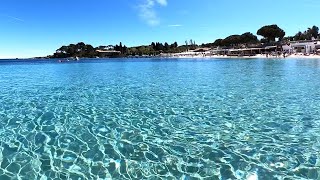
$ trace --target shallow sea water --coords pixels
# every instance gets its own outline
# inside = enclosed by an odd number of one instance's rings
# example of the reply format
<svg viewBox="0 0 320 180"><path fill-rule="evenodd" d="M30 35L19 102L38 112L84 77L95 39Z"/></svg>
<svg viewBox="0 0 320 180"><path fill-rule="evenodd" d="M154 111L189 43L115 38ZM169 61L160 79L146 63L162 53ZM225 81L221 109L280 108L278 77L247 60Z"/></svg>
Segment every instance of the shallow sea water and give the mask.
<svg viewBox="0 0 320 180"><path fill-rule="evenodd" d="M114 60L83 60L79 62L59 63L55 61L0 61L0 179L155 179L180 179L185 180L208 179L320 179L320 60L197 60L118 59Z"/></svg>

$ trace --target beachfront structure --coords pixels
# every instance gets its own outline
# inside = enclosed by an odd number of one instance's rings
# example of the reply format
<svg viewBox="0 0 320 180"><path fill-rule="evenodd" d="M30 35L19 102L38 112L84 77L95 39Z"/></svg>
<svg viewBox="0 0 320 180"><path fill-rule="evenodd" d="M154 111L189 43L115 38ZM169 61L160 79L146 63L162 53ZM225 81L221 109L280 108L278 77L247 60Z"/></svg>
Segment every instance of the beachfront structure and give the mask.
<svg viewBox="0 0 320 180"><path fill-rule="evenodd" d="M262 48L247 48L245 49L230 49L227 54L229 56L252 56L257 54L261 54L262 50Z"/></svg>
<svg viewBox="0 0 320 180"><path fill-rule="evenodd" d="M198 48L194 50L190 50L190 52L204 52L202 53L208 52L212 49L210 48Z"/></svg>
<svg viewBox="0 0 320 180"><path fill-rule="evenodd" d="M309 41L303 42L304 41L300 42L291 42L290 45L291 49L292 47L292 52L295 53L311 54L316 53L317 49L315 48L318 47L320 43L316 41L311 41L307 42Z"/></svg>
<svg viewBox="0 0 320 180"><path fill-rule="evenodd" d="M308 55L317 53L320 54L320 41L299 41L295 42L289 42L285 44L275 44L271 46L262 45L262 44L256 46L252 45L252 47L242 48L236 49L224 47L217 47L212 49L208 48L199 48L195 50L191 50L186 52L170 54L161 54L161 56L166 57L196 57L203 56L201 57L219 56L242 57L249 57L258 55L262 56L271 57L286 57L290 55L299 53Z"/></svg>
<svg viewBox="0 0 320 180"><path fill-rule="evenodd" d="M282 52L282 47L280 46L267 46L265 47L257 47L251 48L233 49L223 49L219 48L211 50L211 54L216 55L236 56L254 56L258 54L270 54L278 52Z"/></svg>
<svg viewBox="0 0 320 180"><path fill-rule="evenodd" d="M226 55L229 50L230 49L225 49L221 48L217 47L219 48L212 49L210 52L210 54L215 55Z"/></svg>
<svg viewBox="0 0 320 180"><path fill-rule="evenodd" d="M185 52L169 54L167 53L161 53L160 56L165 57L204 57L212 55L211 50L210 52L211 48L198 48L194 50L190 50Z"/></svg>
<svg viewBox="0 0 320 180"><path fill-rule="evenodd" d="M121 53L120 51L110 50L96 50L97 53L98 51L99 57L103 58L104 57L108 57L118 55L122 54Z"/></svg>
<svg viewBox="0 0 320 180"><path fill-rule="evenodd" d="M300 53L305 54L309 54L320 53L320 42L314 41L299 41L295 42L291 42L287 44L280 45L274 46L256 47L252 48L232 49L226 49L218 48L211 50L211 54L216 55L237 56L254 56L258 54L265 54L278 55L284 53L289 54Z"/></svg>
<svg viewBox="0 0 320 180"><path fill-rule="evenodd" d="M320 43L318 43L317 45L316 43L315 50L316 54L320 54Z"/></svg>

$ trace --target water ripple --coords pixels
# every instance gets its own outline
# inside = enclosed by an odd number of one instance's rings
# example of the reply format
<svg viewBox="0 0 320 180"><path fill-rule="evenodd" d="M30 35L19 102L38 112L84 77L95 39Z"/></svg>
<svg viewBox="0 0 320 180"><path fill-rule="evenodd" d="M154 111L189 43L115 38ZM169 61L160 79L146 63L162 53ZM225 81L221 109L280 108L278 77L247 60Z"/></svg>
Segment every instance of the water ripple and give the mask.
<svg viewBox="0 0 320 180"><path fill-rule="evenodd" d="M320 75L320 69L316 66L306 65L300 60L284 61L262 60L240 61L235 60L195 61L151 61L96 61L71 64L42 63L34 65L1 65L0 79L2 83L0 91L0 179L185 179L320 179L320 156L318 151L320 147L320 102L319 95L320 83L316 80ZM10 81L4 81L9 75L13 75Z"/></svg>

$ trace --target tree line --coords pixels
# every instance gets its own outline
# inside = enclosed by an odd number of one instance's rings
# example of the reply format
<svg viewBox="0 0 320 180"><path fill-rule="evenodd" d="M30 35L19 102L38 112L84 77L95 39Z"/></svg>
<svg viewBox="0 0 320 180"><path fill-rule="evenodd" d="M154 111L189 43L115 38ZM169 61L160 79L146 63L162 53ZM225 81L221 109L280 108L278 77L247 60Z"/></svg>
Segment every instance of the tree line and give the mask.
<svg viewBox="0 0 320 180"><path fill-rule="evenodd" d="M86 57L91 58L98 57L100 53L96 50L107 51L112 51L119 52L109 55L112 57L140 56L146 55L150 56L154 56L158 55L162 53L178 53L205 47L211 48L218 47L234 48L243 46L267 44L271 43L280 42L296 41L307 40L319 39L319 28L315 25L302 32L300 31L293 36L289 36L285 37L286 32L277 25L273 24L264 26L257 30L256 34L262 36L263 38L259 40L257 36L250 32L246 32L240 35L235 34L222 39L218 39L211 43L199 45L198 46L194 40L185 41L185 44L179 46L177 42L170 44L166 42L165 43L157 42L153 42L149 45L144 45L133 47L128 47L120 42L119 44L115 45L102 46L94 47L91 45L81 42L77 44L71 44L67 46L63 46L56 50L56 53L49 58L58 58L81 57Z"/></svg>
<svg viewBox="0 0 320 180"><path fill-rule="evenodd" d="M302 32L300 31L293 36L289 36L284 39L290 41L294 41L307 40L318 39L320 35L319 34L319 27L315 26L311 26L313 27L309 28L306 30Z"/></svg>
<svg viewBox="0 0 320 180"><path fill-rule="evenodd" d="M97 50L108 52L116 52L114 53L110 53L110 56L114 57L137 56L147 55L150 56L154 56L158 55L162 53L175 53L182 52L188 49L186 46L179 46L177 42L172 43L172 44L156 42L152 42L150 45L146 45L128 48L127 46L120 43L116 45L100 46L94 48L93 46L81 42L77 44L71 44L67 46L63 46L56 50L56 51L51 58L59 58L82 57L86 57L90 58L99 57L99 53Z"/></svg>

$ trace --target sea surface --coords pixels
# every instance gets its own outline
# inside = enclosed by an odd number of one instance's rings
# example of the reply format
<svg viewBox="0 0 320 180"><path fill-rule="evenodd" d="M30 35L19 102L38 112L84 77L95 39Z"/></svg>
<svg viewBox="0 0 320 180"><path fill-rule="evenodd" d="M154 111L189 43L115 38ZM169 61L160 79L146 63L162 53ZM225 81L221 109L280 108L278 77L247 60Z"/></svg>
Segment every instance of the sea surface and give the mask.
<svg viewBox="0 0 320 180"><path fill-rule="evenodd" d="M288 180L305 179L320 179L320 60L303 59L275 60L270 59L266 60L253 59L247 60L210 59L204 60L162 59L123 59L87 60L83 59L78 62L64 62L60 63L56 60L41 61L37 60L0 60L0 180L15 179L31 180L36 179L138 179L178 179L185 180L204 179L208 180L223 179L260 179L265 180L284 179Z"/></svg>

